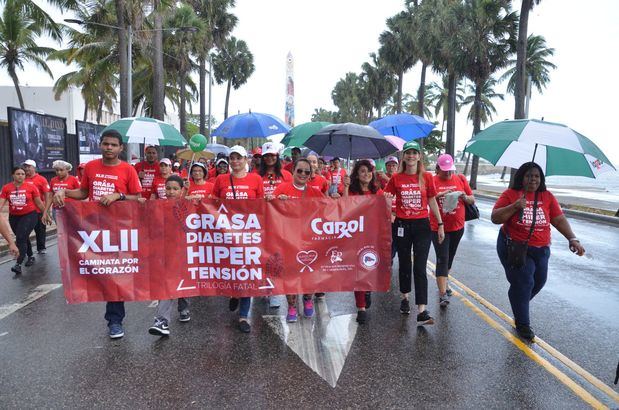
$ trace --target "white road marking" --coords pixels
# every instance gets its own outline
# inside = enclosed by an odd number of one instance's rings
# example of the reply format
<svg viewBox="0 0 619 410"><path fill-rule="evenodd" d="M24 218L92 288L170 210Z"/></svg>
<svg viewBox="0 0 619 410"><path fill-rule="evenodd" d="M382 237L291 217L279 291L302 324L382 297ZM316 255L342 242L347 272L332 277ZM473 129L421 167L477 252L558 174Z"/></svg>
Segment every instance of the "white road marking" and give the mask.
<svg viewBox="0 0 619 410"><path fill-rule="evenodd" d="M50 292L62 286L61 284L44 284L38 286L31 292L20 302L11 304L1 305L0 308L0 320L1 320L20 309L26 306L44 296Z"/></svg>
<svg viewBox="0 0 619 410"><path fill-rule="evenodd" d="M8 335L8 332L2 332L4 333L0 333L0 337Z"/></svg>

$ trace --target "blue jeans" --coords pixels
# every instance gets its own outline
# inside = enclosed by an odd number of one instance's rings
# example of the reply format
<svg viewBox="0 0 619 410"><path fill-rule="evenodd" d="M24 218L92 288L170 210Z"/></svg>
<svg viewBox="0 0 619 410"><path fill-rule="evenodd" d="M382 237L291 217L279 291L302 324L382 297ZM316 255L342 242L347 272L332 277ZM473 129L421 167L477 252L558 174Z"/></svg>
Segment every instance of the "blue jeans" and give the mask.
<svg viewBox="0 0 619 410"><path fill-rule="evenodd" d="M251 297L242 297L244 298L240 298L239 310L239 314L240 318L247 318L249 315L249 313L251 305Z"/></svg>
<svg viewBox="0 0 619 410"><path fill-rule="evenodd" d="M505 270L507 279L510 284L508 294L516 325L530 325L529 310L530 301L543 287L547 280L548 264L550 254L550 250L549 246L539 247L528 246L526 264L520 268L513 268L507 264L507 254L506 237L502 229L500 229L497 241L497 252L500 260Z"/></svg>
<svg viewBox="0 0 619 410"><path fill-rule="evenodd" d="M106 309L105 318L108 322L108 326L115 324L121 324L125 316L125 311L124 302L106 302Z"/></svg>

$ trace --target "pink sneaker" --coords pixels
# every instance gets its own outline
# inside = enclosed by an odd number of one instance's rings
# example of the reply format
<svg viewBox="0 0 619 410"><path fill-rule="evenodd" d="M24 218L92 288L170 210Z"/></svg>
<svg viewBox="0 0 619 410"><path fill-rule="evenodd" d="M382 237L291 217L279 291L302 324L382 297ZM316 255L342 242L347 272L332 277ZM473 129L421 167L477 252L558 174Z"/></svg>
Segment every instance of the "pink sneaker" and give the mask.
<svg viewBox="0 0 619 410"><path fill-rule="evenodd" d="M314 314L314 307L313 302L311 298L309 298L303 300L304 310L304 314L306 317L311 318Z"/></svg>
<svg viewBox="0 0 619 410"><path fill-rule="evenodd" d="M295 307L293 306L289 306L288 311L287 318L286 316L286 321L290 323L297 322L297 311Z"/></svg>

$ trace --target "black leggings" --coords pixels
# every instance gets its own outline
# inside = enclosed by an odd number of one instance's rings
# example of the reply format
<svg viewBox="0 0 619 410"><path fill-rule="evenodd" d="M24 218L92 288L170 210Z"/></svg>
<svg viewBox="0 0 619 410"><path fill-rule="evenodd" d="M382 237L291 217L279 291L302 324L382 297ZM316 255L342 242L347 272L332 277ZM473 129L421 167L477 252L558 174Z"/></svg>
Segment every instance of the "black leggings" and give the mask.
<svg viewBox="0 0 619 410"><path fill-rule="evenodd" d="M17 260L18 265L22 263L26 256L33 256L32 248L29 236L35 227L38 221L38 213L33 211L31 213L23 215L9 215L9 223L13 232L16 237L16 246L18 247L20 255Z"/></svg>
<svg viewBox="0 0 619 410"><path fill-rule="evenodd" d="M414 278L415 294L415 304L420 305L427 305L428 282L426 271L427 262L431 241L431 231L428 217L422 219L406 220L396 219L395 224L397 229L401 227L404 229L403 237L396 235L397 250L399 262L399 285L401 293L407 293L411 292L412 278ZM414 261L411 260L411 249L412 248Z"/></svg>
<svg viewBox="0 0 619 410"><path fill-rule="evenodd" d="M432 240L436 255L436 276L447 277L450 270L460 241L464 232L464 228L459 230L445 233L444 241L440 244L438 242L438 232L432 231Z"/></svg>

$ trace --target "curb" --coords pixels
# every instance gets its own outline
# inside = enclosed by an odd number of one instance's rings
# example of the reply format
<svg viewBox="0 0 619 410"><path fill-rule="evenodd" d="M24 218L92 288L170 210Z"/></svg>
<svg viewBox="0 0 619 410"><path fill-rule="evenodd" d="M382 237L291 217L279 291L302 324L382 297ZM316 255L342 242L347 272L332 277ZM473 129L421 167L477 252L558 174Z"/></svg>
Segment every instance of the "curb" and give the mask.
<svg viewBox="0 0 619 410"><path fill-rule="evenodd" d="M560 204L562 208L565 215L583 220L591 221L595 222L599 222L612 225L619 227L619 218L610 216L592 213L566 208L564 204ZM477 197L492 200L496 200L498 196L491 195L483 193L473 193Z"/></svg>

